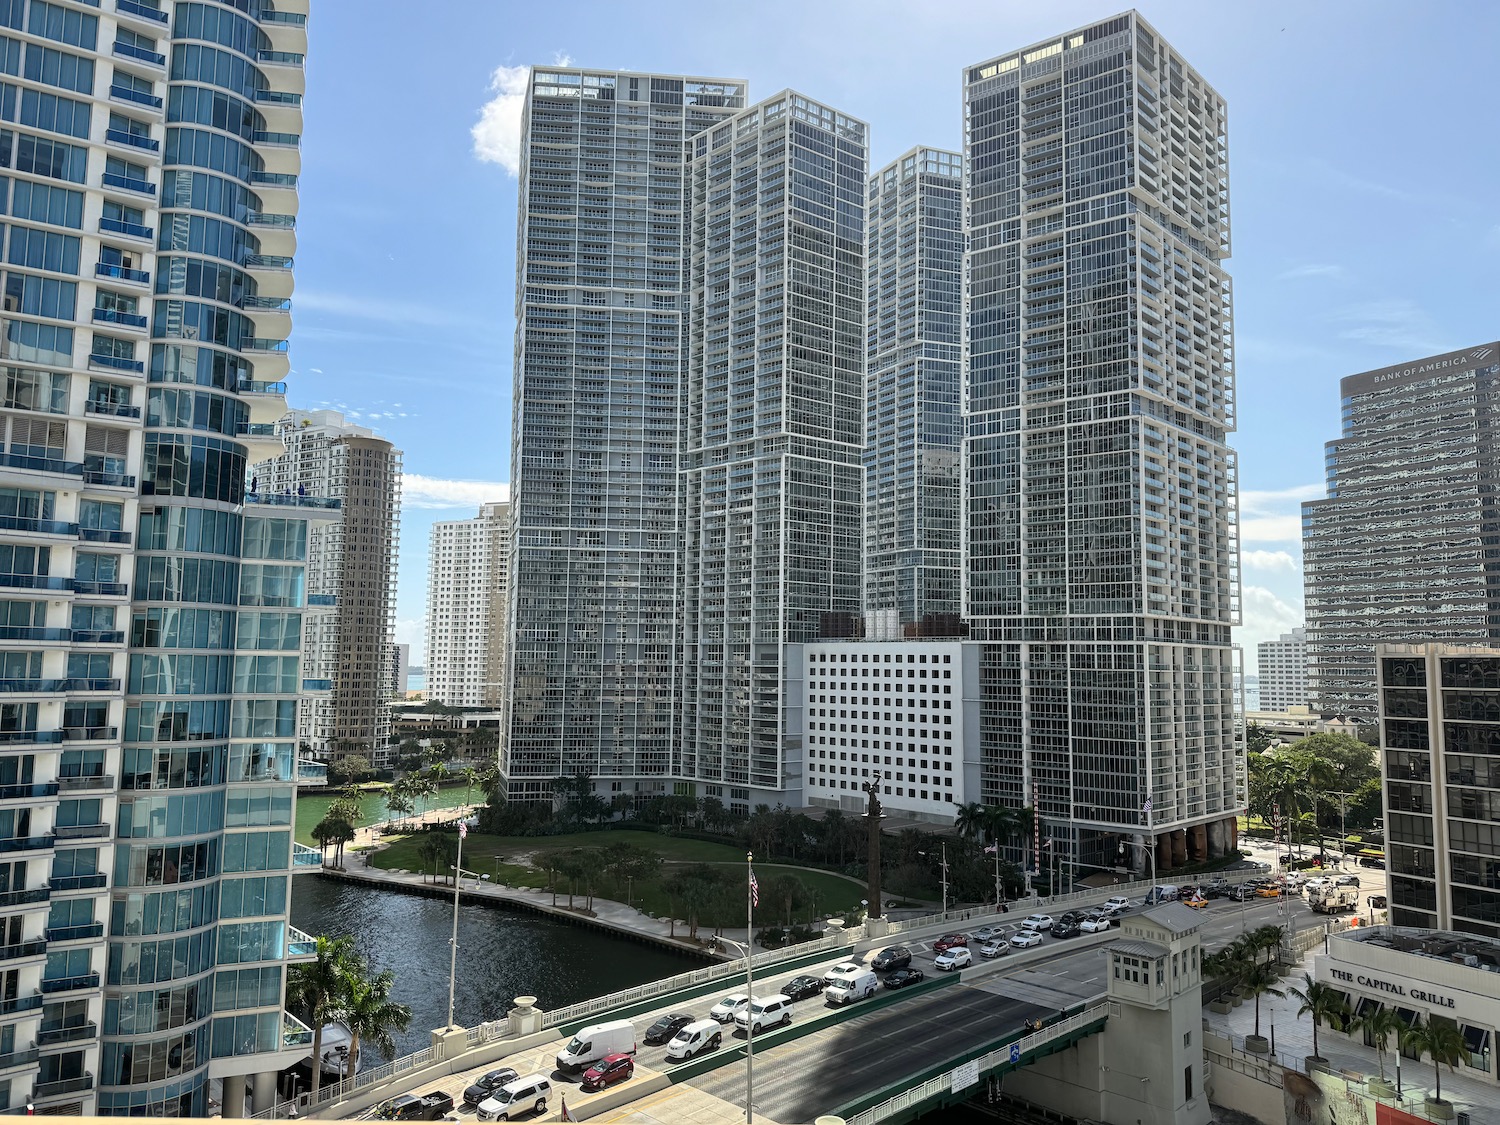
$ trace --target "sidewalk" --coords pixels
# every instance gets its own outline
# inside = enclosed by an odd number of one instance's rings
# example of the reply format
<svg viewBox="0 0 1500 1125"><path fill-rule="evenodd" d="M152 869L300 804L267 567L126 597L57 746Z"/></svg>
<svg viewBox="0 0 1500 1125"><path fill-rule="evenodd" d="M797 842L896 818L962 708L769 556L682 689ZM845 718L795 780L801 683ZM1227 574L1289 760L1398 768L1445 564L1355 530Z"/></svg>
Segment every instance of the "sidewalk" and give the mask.
<svg viewBox="0 0 1500 1125"><path fill-rule="evenodd" d="M1272 1041L1282 1067L1301 1072L1305 1056L1313 1054L1311 1016L1296 1017L1300 1003L1289 995L1283 998L1266 995L1261 998L1261 1033ZM1457 1111L1468 1112L1472 1125L1500 1125L1500 1087L1483 1079L1466 1076L1462 1064L1452 1072L1444 1067L1441 1082L1443 1098L1453 1103ZM1333 1074L1347 1072L1378 1076L1381 1072L1374 1049L1364 1046L1362 1041L1322 1027L1318 1030L1319 1048ZM1433 1089L1433 1064L1424 1058L1420 1063L1404 1057L1401 1062L1402 1098L1408 1111L1425 1118L1422 1101ZM1212 1032L1229 1037L1236 1048L1242 1049L1245 1035L1254 1033L1255 1007L1248 1001L1224 1015L1204 1009L1204 1022ZM1303 973L1312 973L1314 955L1322 950L1317 946L1285 976L1281 989L1304 986ZM1394 1055L1388 1050L1384 1057L1386 1077L1394 1083Z"/></svg>

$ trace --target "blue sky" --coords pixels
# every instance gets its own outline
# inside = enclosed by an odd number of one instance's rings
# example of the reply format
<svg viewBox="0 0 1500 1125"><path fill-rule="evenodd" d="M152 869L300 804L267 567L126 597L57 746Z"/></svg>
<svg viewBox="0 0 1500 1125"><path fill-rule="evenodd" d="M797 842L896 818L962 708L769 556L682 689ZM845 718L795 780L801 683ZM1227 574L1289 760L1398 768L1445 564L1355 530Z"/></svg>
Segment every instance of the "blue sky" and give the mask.
<svg viewBox="0 0 1500 1125"><path fill-rule="evenodd" d="M567 58L582 66L745 78L756 101L790 86L872 123L872 167L918 143L960 148L962 67L1119 11L1115 2L765 0L733 6L659 0L648 7L585 0L566 6L498 0L318 0L311 18L290 402L300 408L339 407L406 451L398 635L421 661L428 531L433 520L465 518L503 492L509 471L516 183L505 162L514 152L523 67ZM1500 337L1500 159L1493 46L1500 38L1500 5L1468 2L1317 2L1165 0L1139 9L1229 102L1236 334L1245 628L1251 671L1254 643L1302 622L1298 501L1322 495L1322 444L1337 435L1340 376Z"/></svg>

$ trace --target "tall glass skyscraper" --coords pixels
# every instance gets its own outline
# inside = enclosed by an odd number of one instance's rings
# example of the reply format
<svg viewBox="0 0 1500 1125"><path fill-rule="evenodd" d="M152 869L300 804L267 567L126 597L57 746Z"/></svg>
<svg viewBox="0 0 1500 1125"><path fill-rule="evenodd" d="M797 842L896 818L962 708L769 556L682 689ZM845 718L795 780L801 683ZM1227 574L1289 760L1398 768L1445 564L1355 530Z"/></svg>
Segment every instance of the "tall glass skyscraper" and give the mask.
<svg viewBox="0 0 1500 1125"><path fill-rule="evenodd" d="M287 924L288 878L302 860L292 841L307 515L337 515L320 499L246 495L246 463L267 452L284 399L307 3L4 0L0 5L0 210L7 214L0 508L0 925L0 1108L111 1115L206 1115L209 1078L223 1078L226 1110L243 1098L245 1076L255 1074L258 1105L270 1099L276 1071L307 1052L311 1034L282 1012L285 966L311 951Z"/></svg>
<svg viewBox="0 0 1500 1125"><path fill-rule="evenodd" d="M1220 263L1230 253L1226 109L1220 96L1137 14L1126 13L970 67L965 75L969 303L966 322L966 610L973 638L986 643L982 662L984 799L1012 806L1033 804L1077 865L1142 866L1146 849L1155 846L1158 870L1232 848L1237 795L1230 629L1238 615L1235 461L1226 441L1234 425L1230 282Z"/></svg>
<svg viewBox="0 0 1500 1125"><path fill-rule="evenodd" d="M1303 504L1304 577L1311 705L1320 713L1374 726L1378 719L1375 645L1433 641L1491 643L1500 638L1500 564L1493 545L1500 532L1500 509L1492 482L1496 470L1497 392L1500 388L1500 341L1352 375L1341 380L1342 436L1326 445L1327 498Z"/></svg>
<svg viewBox="0 0 1500 1125"><path fill-rule="evenodd" d="M786 644L815 640L830 620L854 620L860 600L865 384L865 202L868 168L866 125L788 90L695 137L689 175L687 374L684 388L682 485L681 754L676 776L742 812L801 788L802 749L783 745Z"/></svg>
<svg viewBox="0 0 1500 1125"><path fill-rule="evenodd" d="M680 611L679 434L683 370L684 168L685 142L744 108L745 83L729 79L540 68L533 70L524 112L519 199L512 472L511 648L505 769L511 799L547 799L550 779L565 775L667 779L673 769L677 622Z"/></svg>
<svg viewBox="0 0 1500 1125"><path fill-rule="evenodd" d="M963 227L962 157L954 153L918 146L870 177L869 189L868 288L868 367L864 588L865 636L892 641L909 633L955 635L961 604L960 558L961 492L960 466Z"/></svg>

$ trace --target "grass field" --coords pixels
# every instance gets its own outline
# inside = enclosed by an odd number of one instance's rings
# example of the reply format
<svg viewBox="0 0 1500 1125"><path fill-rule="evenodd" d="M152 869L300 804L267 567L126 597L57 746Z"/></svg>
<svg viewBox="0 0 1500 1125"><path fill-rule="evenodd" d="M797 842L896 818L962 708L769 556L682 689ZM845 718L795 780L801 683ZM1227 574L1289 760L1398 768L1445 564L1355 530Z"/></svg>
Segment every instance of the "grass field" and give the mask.
<svg viewBox="0 0 1500 1125"><path fill-rule="evenodd" d="M296 802L295 821L295 839L301 843L313 846L317 843L311 835L312 828L325 816L330 805L338 794L299 795ZM368 792L362 799L363 815L354 826L361 827L384 820L386 816L384 796L379 792ZM466 788L461 784L443 788L432 798L421 804L420 809L450 808L466 802ZM481 801L483 797L476 788L469 792L468 800Z"/></svg>
<svg viewBox="0 0 1500 1125"><path fill-rule="evenodd" d="M655 851L664 860L661 877L618 887L607 885L596 887L596 896L624 901L628 894L631 905L655 915L666 916L674 908L660 884L682 865L700 863L743 869L745 853L737 846L629 830L542 837L500 837L471 833L464 844L463 867L506 885L540 888L547 886L547 872L529 867L524 860L533 853L551 848L600 847L610 843L628 843ZM865 885L831 873L771 864L756 864L757 877L763 887L782 872L797 876L815 897L815 915L846 912L858 906L865 893ZM372 857L374 867L420 871L423 863L418 853L420 836L397 838ZM757 926L779 924L774 907L765 899L756 913ZM566 881L559 879L559 903L566 903ZM805 921L809 909L803 908L794 921ZM582 902L581 886L574 904Z"/></svg>

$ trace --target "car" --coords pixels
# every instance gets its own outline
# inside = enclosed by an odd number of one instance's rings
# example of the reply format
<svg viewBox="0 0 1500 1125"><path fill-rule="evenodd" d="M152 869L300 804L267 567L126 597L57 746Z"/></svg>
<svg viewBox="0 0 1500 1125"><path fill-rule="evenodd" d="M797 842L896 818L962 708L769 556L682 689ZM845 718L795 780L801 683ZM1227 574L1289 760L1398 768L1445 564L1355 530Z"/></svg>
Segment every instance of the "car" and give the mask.
<svg viewBox="0 0 1500 1125"><path fill-rule="evenodd" d="M941 953L935 958L934 967L939 970L946 971L953 971L967 967L972 964L972 954L966 946L954 946Z"/></svg>
<svg viewBox="0 0 1500 1125"><path fill-rule="evenodd" d="M825 988L837 982L852 979L868 971L864 966L853 962L842 962L829 969L822 977L822 983Z"/></svg>
<svg viewBox="0 0 1500 1125"><path fill-rule="evenodd" d="M710 1009L709 1016L717 1022L726 1024L732 1022L739 1011L749 1003L750 998L747 994L739 993L734 993L723 998Z"/></svg>
<svg viewBox="0 0 1500 1125"><path fill-rule="evenodd" d="M1063 924L1076 923L1082 920L1085 913L1084 911L1068 911L1061 915L1057 920L1057 924Z"/></svg>
<svg viewBox="0 0 1500 1125"><path fill-rule="evenodd" d="M1010 942L1013 947L1023 949L1042 944L1042 933L1033 929L1022 929L1010 938Z"/></svg>
<svg viewBox="0 0 1500 1125"><path fill-rule="evenodd" d="M1267 898L1278 898L1282 896L1284 892L1282 887L1273 883L1263 885L1257 888L1255 892L1256 897Z"/></svg>
<svg viewBox="0 0 1500 1125"><path fill-rule="evenodd" d="M1310 897L1326 889L1330 884L1330 880L1323 878L1317 878L1305 882L1302 887L1303 891ZM1287 886L1292 886L1289 879Z"/></svg>
<svg viewBox="0 0 1500 1125"><path fill-rule="evenodd" d="M939 954L956 947L967 947L969 943L969 935L960 933L955 933L942 936L935 941L933 947L933 953Z"/></svg>
<svg viewBox="0 0 1500 1125"><path fill-rule="evenodd" d="M401 1095L383 1104L378 1112L387 1120L408 1121L431 1121L440 1119L454 1110L453 1097L441 1091L432 1091L424 1095Z"/></svg>
<svg viewBox="0 0 1500 1125"><path fill-rule="evenodd" d="M887 989L897 989L920 982L925 978L922 970L912 967L895 970L885 977L883 983Z"/></svg>
<svg viewBox="0 0 1500 1125"><path fill-rule="evenodd" d="M1109 915L1100 913L1093 913L1086 916L1079 924L1080 933L1095 933L1107 931L1114 922Z"/></svg>
<svg viewBox="0 0 1500 1125"><path fill-rule="evenodd" d="M1358 860L1361 867L1384 870L1386 865L1384 858L1376 857L1363 856Z"/></svg>
<svg viewBox="0 0 1500 1125"><path fill-rule="evenodd" d="M495 1090L492 1095L477 1106L477 1119L483 1122L502 1120L509 1121L517 1117L530 1114L539 1115L546 1112L546 1100L552 1089L551 1080L544 1074L537 1073L526 1077L516 1079Z"/></svg>
<svg viewBox="0 0 1500 1125"><path fill-rule="evenodd" d="M1245 883L1230 888L1226 896L1233 901L1243 902L1250 898L1255 896L1256 888L1249 883Z"/></svg>
<svg viewBox="0 0 1500 1125"><path fill-rule="evenodd" d="M1361 885L1359 876L1351 873L1337 876L1334 881L1334 885L1338 887L1357 887Z"/></svg>
<svg viewBox="0 0 1500 1125"><path fill-rule="evenodd" d="M1196 894L1185 900L1185 905L1193 909L1200 910L1206 909L1208 905L1208 898L1200 894Z"/></svg>
<svg viewBox="0 0 1500 1125"><path fill-rule="evenodd" d="M882 972L902 968L911 964L911 950L904 946L892 946L881 950L870 962L870 967L878 972Z"/></svg>
<svg viewBox="0 0 1500 1125"><path fill-rule="evenodd" d="M510 1068L500 1068L487 1072L466 1088L463 1094L463 1103L477 1105L487 1098L498 1088L519 1077L518 1072Z"/></svg>
<svg viewBox="0 0 1500 1125"><path fill-rule="evenodd" d="M781 992L793 1001L797 1001L821 996L825 986L819 978L804 974L794 978L781 988Z"/></svg>
<svg viewBox="0 0 1500 1125"><path fill-rule="evenodd" d="M1042 914L1033 914L1022 920L1021 927L1043 931L1050 930L1054 924L1054 920L1050 915Z"/></svg>
<svg viewBox="0 0 1500 1125"><path fill-rule="evenodd" d="M991 959L1007 954L1010 949L1009 940L1002 935L978 945L978 953L982 958Z"/></svg>
<svg viewBox="0 0 1500 1125"><path fill-rule="evenodd" d="M1210 899L1222 897L1229 891L1230 887L1228 880L1222 877L1217 877L1200 887L1200 892Z"/></svg>
<svg viewBox="0 0 1500 1125"><path fill-rule="evenodd" d="M989 942L1004 935L1004 927L997 924L990 924L979 928L970 935L972 941L979 943Z"/></svg>
<svg viewBox="0 0 1500 1125"><path fill-rule="evenodd" d="M1108 910L1112 913L1118 914L1127 911L1131 904L1128 898L1121 896L1117 896L1109 899L1103 904L1103 908Z"/></svg>
<svg viewBox="0 0 1500 1125"><path fill-rule="evenodd" d="M1053 938L1064 939L1078 936L1081 932L1081 921L1067 921L1059 920L1050 931Z"/></svg>
<svg viewBox="0 0 1500 1125"><path fill-rule="evenodd" d="M634 1072L634 1061L629 1054L616 1053L607 1056L587 1069L583 1076L582 1089L587 1092L599 1090L631 1078Z"/></svg>

